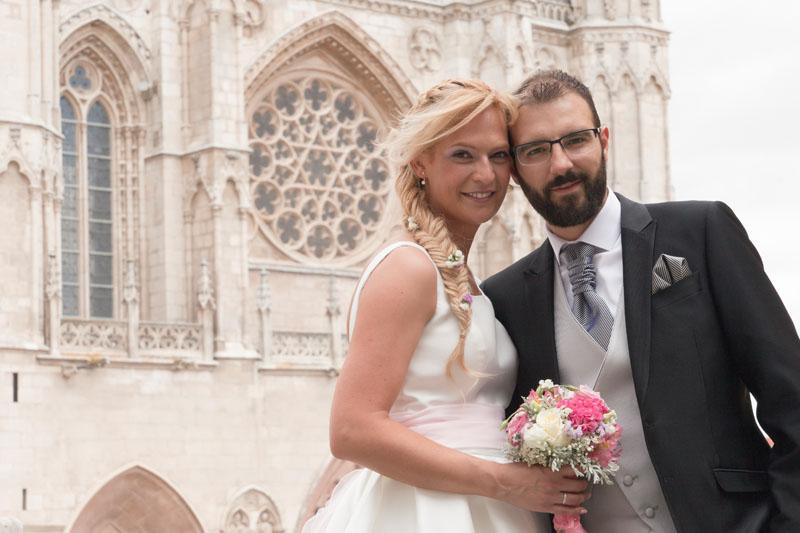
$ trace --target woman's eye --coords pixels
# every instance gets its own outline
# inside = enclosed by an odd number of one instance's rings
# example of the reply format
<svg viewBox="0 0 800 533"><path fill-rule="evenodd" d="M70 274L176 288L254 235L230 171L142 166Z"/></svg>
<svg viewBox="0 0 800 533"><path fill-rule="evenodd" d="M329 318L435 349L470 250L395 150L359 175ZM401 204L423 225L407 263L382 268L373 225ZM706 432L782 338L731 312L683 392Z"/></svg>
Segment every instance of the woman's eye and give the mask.
<svg viewBox="0 0 800 533"><path fill-rule="evenodd" d="M450 156L456 159L460 159L465 160L471 158L472 156L469 152L465 151L456 151Z"/></svg>
<svg viewBox="0 0 800 533"><path fill-rule="evenodd" d="M503 161L508 159L511 155L506 151L500 151L493 154L491 155L492 159L499 160Z"/></svg>

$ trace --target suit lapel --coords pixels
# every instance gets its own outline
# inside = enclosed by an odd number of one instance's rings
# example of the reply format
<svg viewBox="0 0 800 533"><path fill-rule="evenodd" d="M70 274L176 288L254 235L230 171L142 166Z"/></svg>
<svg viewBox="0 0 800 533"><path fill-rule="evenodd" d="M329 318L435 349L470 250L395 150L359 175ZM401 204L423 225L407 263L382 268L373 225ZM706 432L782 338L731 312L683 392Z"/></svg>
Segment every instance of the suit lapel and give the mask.
<svg viewBox="0 0 800 533"><path fill-rule="evenodd" d="M623 261L624 301L628 345L635 388L640 406L644 403L649 375L650 361L652 264L656 223L650 216L645 206L629 200L618 194L621 205L621 230Z"/></svg>
<svg viewBox="0 0 800 533"><path fill-rule="evenodd" d="M551 379L558 384L559 376L555 340L553 311L554 307L554 255L550 241L546 240L534 254L529 267L524 273L524 279L525 301L530 314L529 339L527 346L525 380L530 383L531 388L536 388L539 379Z"/></svg>

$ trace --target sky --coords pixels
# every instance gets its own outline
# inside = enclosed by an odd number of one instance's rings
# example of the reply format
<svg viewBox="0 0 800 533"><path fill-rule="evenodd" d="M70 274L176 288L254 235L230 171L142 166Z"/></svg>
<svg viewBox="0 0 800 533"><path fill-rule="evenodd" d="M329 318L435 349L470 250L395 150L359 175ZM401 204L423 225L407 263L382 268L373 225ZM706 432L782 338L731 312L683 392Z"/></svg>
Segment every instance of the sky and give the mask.
<svg viewBox="0 0 800 533"><path fill-rule="evenodd" d="M798 230L800 187L800 40L797 35L797 24L800 19L800 2L786 1L767 6L741 0L703 0L699 2L666 0L660 3L665 26L671 33L669 44L670 75L669 130L670 170L675 200L722 200L731 207L744 225L761 256L766 270L793 319L796 327L800 330L800 234Z"/></svg>

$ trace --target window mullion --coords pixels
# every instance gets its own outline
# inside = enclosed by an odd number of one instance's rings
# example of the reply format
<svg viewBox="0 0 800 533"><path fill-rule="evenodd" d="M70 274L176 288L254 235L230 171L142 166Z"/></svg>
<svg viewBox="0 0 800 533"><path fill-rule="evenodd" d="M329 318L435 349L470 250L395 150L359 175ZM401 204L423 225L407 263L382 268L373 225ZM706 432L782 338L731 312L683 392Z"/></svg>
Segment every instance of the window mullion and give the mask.
<svg viewBox="0 0 800 533"><path fill-rule="evenodd" d="M89 283L89 220L88 197L88 126L83 116L80 125L80 129L78 155L78 174L77 178L78 184L79 240L79 311L82 318L90 318Z"/></svg>

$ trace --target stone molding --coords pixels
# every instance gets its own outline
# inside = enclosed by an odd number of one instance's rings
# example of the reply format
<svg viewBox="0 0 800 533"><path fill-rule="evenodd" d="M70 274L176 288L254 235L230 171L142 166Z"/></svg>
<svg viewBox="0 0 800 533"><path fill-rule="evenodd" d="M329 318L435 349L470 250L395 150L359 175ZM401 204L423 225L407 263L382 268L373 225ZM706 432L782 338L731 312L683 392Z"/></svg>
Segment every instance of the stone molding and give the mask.
<svg viewBox="0 0 800 533"><path fill-rule="evenodd" d="M149 48L141 36L121 14L104 3L100 2L81 8L64 17L58 28L62 42L78 29L98 21L104 22L118 33L132 48L143 64L150 60L151 53Z"/></svg>
<svg viewBox="0 0 800 533"><path fill-rule="evenodd" d="M368 93L390 109L407 109L416 97L417 91L402 69L382 47L352 20L339 11L328 11L296 26L271 42L247 69L245 76L245 101L250 102L258 91L264 87L279 69L285 69L313 50L321 48L333 53L361 82Z"/></svg>

